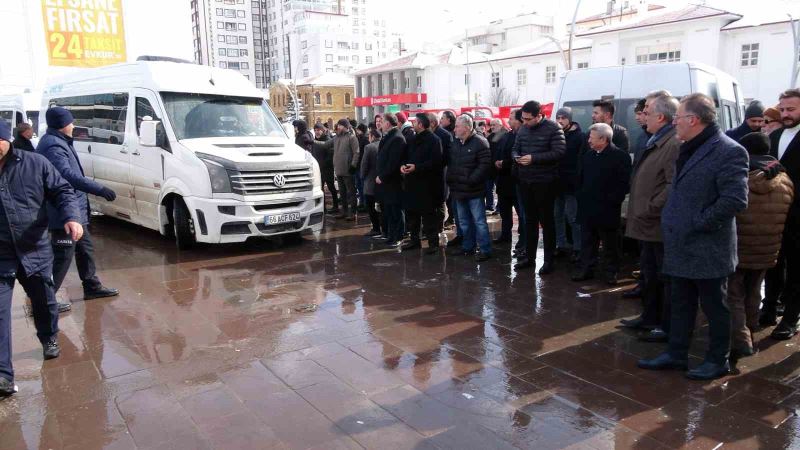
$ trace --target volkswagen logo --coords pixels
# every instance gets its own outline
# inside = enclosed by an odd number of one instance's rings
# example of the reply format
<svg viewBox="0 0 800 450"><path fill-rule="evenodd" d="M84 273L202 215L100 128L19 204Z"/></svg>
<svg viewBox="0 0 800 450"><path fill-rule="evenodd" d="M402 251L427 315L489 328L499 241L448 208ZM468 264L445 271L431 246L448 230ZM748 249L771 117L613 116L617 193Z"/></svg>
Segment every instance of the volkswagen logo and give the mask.
<svg viewBox="0 0 800 450"><path fill-rule="evenodd" d="M282 187L285 185L286 181L285 177L281 174L278 174L273 177L273 182L276 187Z"/></svg>

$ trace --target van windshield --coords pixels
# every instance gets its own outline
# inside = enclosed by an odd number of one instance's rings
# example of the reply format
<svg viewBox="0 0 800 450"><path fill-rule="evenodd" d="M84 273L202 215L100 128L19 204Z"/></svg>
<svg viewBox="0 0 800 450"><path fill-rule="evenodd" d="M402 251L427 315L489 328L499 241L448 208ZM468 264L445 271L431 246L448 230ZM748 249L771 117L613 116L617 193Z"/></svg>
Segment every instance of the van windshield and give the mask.
<svg viewBox="0 0 800 450"><path fill-rule="evenodd" d="M177 139L186 139L216 137L234 137L257 136L286 137L284 130L261 98L237 97L191 93L162 92L163 103Z"/></svg>

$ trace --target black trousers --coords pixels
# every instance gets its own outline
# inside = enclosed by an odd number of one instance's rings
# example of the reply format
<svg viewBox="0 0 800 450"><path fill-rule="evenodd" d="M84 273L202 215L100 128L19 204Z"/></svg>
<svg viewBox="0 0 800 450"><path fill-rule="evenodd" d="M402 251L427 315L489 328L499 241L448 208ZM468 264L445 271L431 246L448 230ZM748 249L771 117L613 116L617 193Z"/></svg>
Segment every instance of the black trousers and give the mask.
<svg viewBox="0 0 800 450"><path fill-rule="evenodd" d="M58 310L52 278L49 267L37 274L30 276L25 275L23 267L19 266L15 276L0 277L0 377L13 381L14 375L12 362L11 313L12 297L15 281L19 281L31 302L33 317L38 339L44 344L56 335L58 331Z"/></svg>
<svg viewBox="0 0 800 450"><path fill-rule="evenodd" d="M671 289L671 328L669 334L668 351L673 358L688 360L688 353L696 321L697 310L699 305L707 319L709 331L709 347L704 360L718 364L723 364L728 360L731 342L731 314L727 302L727 283L728 277L697 280L678 277L670 277Z"/></svg>
<svg viewBox="0 0 800 450"><path fill-rule="evenodd" d="M385 218L388 241L391 242L396 242L402 240L405 231L404 228L403 212L400 203L383 203L381 206Z"/></svg>
<svg viewBox="0 0 800 450"><path fill-rule="evenodd" d="M513 213L512 209L516 210L517 216L521 216L521 212L519 206L517 197L511 196L502 196L498 195L497 208L501 218L501 233L500 238L510 240L512 237L513 221Z"/></svg>
<svg viewBox="0 0 800 450"><path fill-rule="evenodd" d="M793 221L788 223L784 232L781 251L785 267L785 274L783 274L782 287L782 293L778 293L783 300L785 307L784 315L782 319L782 323L792 325L796 325L800 316L800 223L795 223L799 219L788 219Z"/></svg>
<svg viewBox="0 0 800 450"><path fill-rule="evenodd" d="M556 244L554 210L556 187L554 183L520 183L520 192L522 199L522 205L525 212L525 227L527 246L527 256L531 259L535 258L538 246L539 236L539 226L542 226L544 262L553 262Z"/></svg>
<svg viewBox="0 0 800 450"><path fill-rule="evenodd" d="M335 183L335 179L333 167L330 168L325 168L321 169L321 175L323 187L327 187L328 190L331 195L333 203L333 208L337 209L339 204L338 193Z"/></svg>
<svg viewBox="0 0 800 450"><path fill-rule="evenodd" d="M367 210L372 226L372 230L379 232L382 230L381 217L380 213L377 212L376 207L376 199L374 195L365 195L365 198Z"/></svg>
<svg viewBox="0 0 800 450"><path fill-rule="evenodd" d="M340 202L342 205L345 212L355 213L357 206L357 195L355 185L355 181L353 176L337 176L337 179L339 188Z"/></svg>
<svg viewBox="0 0 800 450"><path fill-rule="evenodd" d="M444 217L443 205L439 207L423 211L406 210L406 219L411 241L416 242L420 242L420 229L424 237L430 245L438 245L439 241L439 234L442 230Z"/></svg>
<svg viewBox="0 0 800 450"><path fill-rule="evenodd" d="M592 270L598 261L599 246L602 241L603 251L602 265L606 274L617 274L619 270L620 260L620 245L618 228L604 228L596 227L586 224L581 224L581 233L582 239L580 255L581 267L583 271Z"/></svg>
<svg viewBox="0 0 800 450"><path fill-rule="evenodd" d="M662 274L664 253L664 247L662 242L639 241L641 252L641 270L643 281L643 306L642 318L647 325L656 326L667 332L670 328L670 309L669 294L671 287L666 275Z"/></svg>
<svg viewBox="0 0 800 450"><path fill-rule="evenodd" d="M100 287L101 283L96 274L96 268L93 256L94 248L88 226L84 226L84 232L83 236L79 241L75 242L68 236L64 230L51 230L51 239L54 256L53 267L53 274L54 288L56 292L59 290L68 272L74 256L79 274L81 280L85 291L92 290Z"/></svg>

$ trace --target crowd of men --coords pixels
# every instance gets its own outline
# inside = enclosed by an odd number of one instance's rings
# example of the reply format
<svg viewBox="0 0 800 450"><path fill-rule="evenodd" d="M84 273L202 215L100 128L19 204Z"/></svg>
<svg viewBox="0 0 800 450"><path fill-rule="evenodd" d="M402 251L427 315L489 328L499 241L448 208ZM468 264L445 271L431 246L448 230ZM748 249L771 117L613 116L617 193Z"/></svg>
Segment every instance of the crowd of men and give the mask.
<svg viewBox="0 0 800 450"><path fill-rule="evenodd" d="M74 258L83 286L85 300L114 296L118 294L117 289L104 287L96 275L91 237L88 229L90 213L87 192L113 202L116 196L114 191L86 177L73 144L74 119L69 111L60 107L53 107L46 111L47 130L35 148L30 140L33 133L29 125L21 124L12 145L10 124L0 119L0 398L17 392L11 358L11 303L15 282L19 281L30 300L30 307L38 337L43 347L43 358L47 360L56 358L61 354L58 342L58 313L72 309L68 301L58 302L56 296Z"/></svg>
<svg viewBox="0 0 800 450"><path fill-rule="evenodd" d="M531 100L510 115L507 130L498 118L485 122L470 115L419 113L410 120L403 112L378 115L367 127L341 119L331 143L322 126L312 135L303 121L296 121L297 143L315 154L326 180L338 179L339 201L332 181L325 182L334 198L332 213L343 207L342 217L352 221L360 207L368 213L372 227L366 235L406 251L416 251L427 240L426 254L440 253L440 236L448 223L456 225L456 237L446 243L452 255L474 256L479 264L490 259L494 249L511 242L515 210L518 221L515 270L535 270L541 228L543 261L538 273L543 276L554 272L557 258L566 257L575 267L570 279L580 283L601 274L604 282L616 286L620 269L622 236L637 242L640 254L640 281L625 297L642 299L642 315L621 321L621 326L641 331L641 341L667 343L667 350L657 357L639 361L641 369L680 369L691 379L713 379L730 372L730 362L756 353L752 333L759 326L776 326L770 336L781 341L795 336L800 312L800 162L800 89L789 89L780 95L778 106L765 109L759 101L749 104L742 126L723 132L717 123L717 108L711 97L697 93L678 99L665 90L652 92L636 104L635 114L643 133L632 143L626 128L614 122L615 109L612 101L599 100L593 103L592 124L584 133L567 106L558 110L553 121L542 114L540 103ZM709 348L704 362L689 371L687 357L699 305L709 324ZM485 213L494 210L501 216L500 235L492 241ZM766 295L762 305L761 287L766 278Z"/></svg>

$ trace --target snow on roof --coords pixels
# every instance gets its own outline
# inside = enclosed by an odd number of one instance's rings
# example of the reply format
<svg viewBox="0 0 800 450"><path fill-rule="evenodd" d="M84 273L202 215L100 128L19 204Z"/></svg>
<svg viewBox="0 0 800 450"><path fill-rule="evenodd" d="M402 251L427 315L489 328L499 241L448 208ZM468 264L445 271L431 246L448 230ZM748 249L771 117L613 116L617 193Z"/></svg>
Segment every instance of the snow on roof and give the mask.
<svg viewBox="0 0 800 450"><path fill-rule="evenodd" d="M322 74L299 79L296 80L298 86L314 85L319 86L354 86L354 77L348 74L327 72ZM292 84L293 80L284 78L276 81L272 84L286 85L287 86Z"/></svg>
<svg viewBox="0 0 800 450"><path fill-rule="evenodd" d="M796 4L772 2L773 4L766 4L758 8L751 8L741 12L742 16L741 18L723 27L722 30L731 30L749 27L780 23L785 23L790 21L790 15L795 20L800 19L800 5ZM730 7L734 12L741 13L734 7Z"/></svg>
<svg viewBox="0 0 800 450"><path fill-rule="evenodd" d="M526 44L495 53L489 56L489 60L494 61L521 57L534 56L560 52L559 47L551 39L545 38L540 38ZM577 50L591 48L593 40L577 38L573 40L573 50ZM568 49L569 43L567 39L560 41L561 46L565 51Z"/></svg>
<svg viewBox="0 0 800 450"><path fill-rule="evenodd" d="M354 74L357 76L396 71L406 69L423 69L430 66L446 64L455 65L462 65L469 61L477 61L484 60L490 56L484 53L470 50L468 53L459 47L454 47L444 53L434 54L422 52L417 52L374 66L359 71Z"/></svg>
<svg viewBox="0 0 800 450"><path fill-rule="evenodd" d="M576 24L580 24L604 19L611 18L619 17L619 13L615 12L611 14L605 13L597 14L582 18L576 21ZM648 7L648 11L651 12L657 10L664 9L665 7L661 5L654 4L650 4ZM638 12L638 8L633 7L623 11L622 14L634 14Z"/></svg>
<svg viewBox="0 0 800 450"><path fill-rule="evenodd" d="M581 36L585 36L597 34L659 25L700 19L709 17L722 16L729 16L732 18L741 18L742 16L731 12L702 5L690 5L676 9L665 8L664 12L655 13L620 24L610 25L596 28L575 34Z"/></svg>

